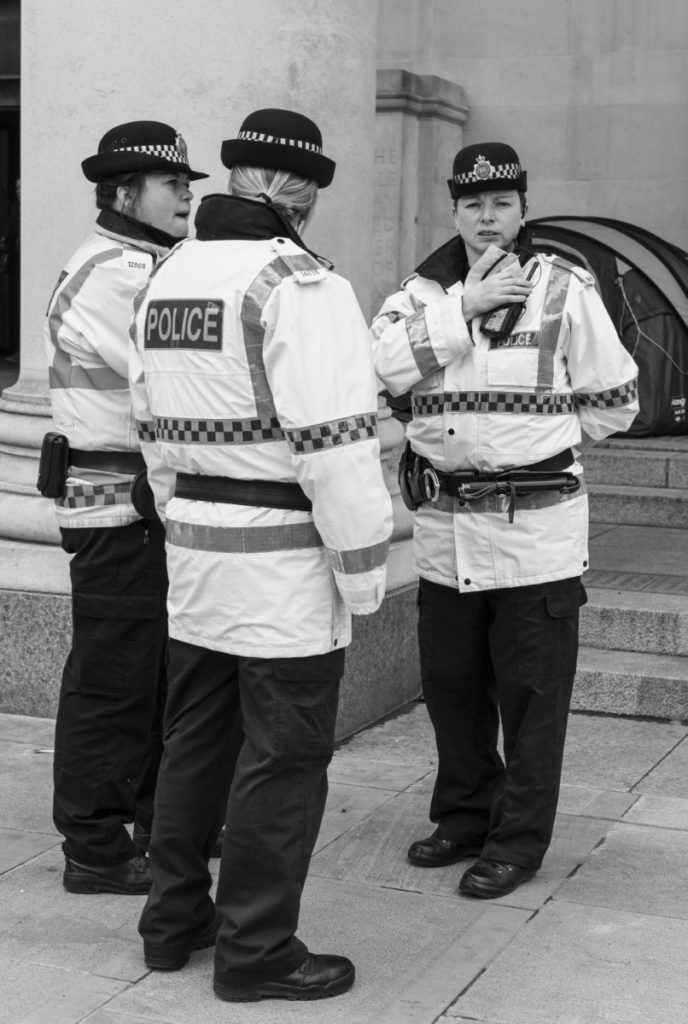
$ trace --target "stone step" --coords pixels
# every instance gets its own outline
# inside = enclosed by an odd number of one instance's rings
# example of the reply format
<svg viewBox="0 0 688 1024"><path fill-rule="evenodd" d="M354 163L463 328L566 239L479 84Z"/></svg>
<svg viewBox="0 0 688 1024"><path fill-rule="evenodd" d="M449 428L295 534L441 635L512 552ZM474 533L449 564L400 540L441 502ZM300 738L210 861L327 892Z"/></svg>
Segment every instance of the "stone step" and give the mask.
<svg viewBox="0 0 688 1024"><path fill-rule="evenodd" d="M579 652L578 664L571 709L618 715L643 716L673 720L688 720L688 659L677 656L604 650L582 647Z"/></svg>
<svg viewBox="0 0 688 1024"><path fill-rule="evenodd" d="M675 577L677 587L683 584L683 594L657 593L634 589L625 590L623 586L638 587L638 574L616 572L606 574L592 571L584 577L589 602L581 609L580 642L586 647L602 649L688 657L688 581L681 577ZM588 579L596 580L607 575L610 583L616 582L619 590L590 585ZM648 577L648 585L652 585L656 577ZM688 660L685 670L688 677Z"/></svg>
<svg viewBox="0 0 688 1024"><path fill-rule="evenodd" d="M598 484L593 483L588 486L591 523L629 524L658 527L669 527L679 529L688 529L688 491L677 488L659 488Z"/></svg>
<svg viewBox="0 0 688 1024"><path fill-rule="evenodd" d="M668 488L688 490L688 452L667 450L600 447L595 446L581 456L581 462L584 467L587 484L649 488Z"/></svg>

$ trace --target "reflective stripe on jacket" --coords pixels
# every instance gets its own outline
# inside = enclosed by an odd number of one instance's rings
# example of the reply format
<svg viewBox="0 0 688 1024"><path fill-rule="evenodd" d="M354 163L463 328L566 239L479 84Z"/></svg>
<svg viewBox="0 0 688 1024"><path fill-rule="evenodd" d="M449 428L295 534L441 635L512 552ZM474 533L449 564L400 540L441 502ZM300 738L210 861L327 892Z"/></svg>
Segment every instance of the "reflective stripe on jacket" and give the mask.
<svg viewBox="0 0 688 1024"><path fill-rule="evenodd" d="M534 288L512 335L500 342L483 335L477 317L470 326L464 321L461 301L464 285L458 281L446 290L435 281L415 275L403 283L401 290L386 300L374 322L376 372L386 388L395 396L411 389L413 418L406 431L414 449L444 472L468 468L490 473L533 464L581 444L581 430L595 440L628 428L637 413L637 366L622 344L588 273L555 258L538 254ZM415 515L414 554L416 571L424 578L467 591L511 587L580 575L587 566L588 500L583 487L576 495L553 502L551 496L517 504L513 523L508 522L507 503L497 512L490 501L454 507L448 512L426 503ZM583 472L577 462L572 470Z"/></svg>
<svg viewBox="0 0 688 1024"><path fill-rule="evenodd" d="M110 232L97 225L93 234L82 243L65 266L49 303L44 332L49 368L49 381L54 429L67 435L71 447L82 450L136 451L140 449L128 385L128 350L134 298L147 282L157 257L166 249ZM68 477L66 496L54 502L59 524L64 527L107 527L128 525L140 518L130 502L130 475L80 469Z"/></svg>
<svg viewBox="0 0 688 1024"><path fill-rule="evenodd" d="M167 533L170 636L211 649L255 657L296 657L326 652L351 642L350 614L374 612L384 596L386 555L392 526L391 500L382 479L377 432L377 404L370 335L348 281L328 271L287 238L262 240L191 240L182 244L156 269L136 317L136 341L130 357L131 387L143 451ZM314 505L311 513L173 498L175 472L244 479L297 482Z"/></svg>

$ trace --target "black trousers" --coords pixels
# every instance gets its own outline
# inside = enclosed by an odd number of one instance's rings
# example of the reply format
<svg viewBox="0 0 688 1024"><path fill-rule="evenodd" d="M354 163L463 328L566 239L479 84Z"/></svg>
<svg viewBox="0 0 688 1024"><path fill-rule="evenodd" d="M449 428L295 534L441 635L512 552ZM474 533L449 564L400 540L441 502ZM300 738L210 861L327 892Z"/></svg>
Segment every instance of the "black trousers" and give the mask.
<svg viewBox="0 0 688 1024"><path fill-rule="evenodd" d="M468 594L421 579L419 591L419 636L423 690L437 741L438 771L429 814L444 837L481 846L483 857L538 869L550 843L558 799L567 721L577 660L579 608L587 599L579 577L542 584ZM498 732L501 718L504 760L498 750Z"/></svg>
<svg viewBox="0 0 688 1024"><path fill-rule="evenodd" d="M72 648L64 668L56 721L55 738L53 819L64 838L63 850L68 857L90 865L121 864L137 852L124 824L134 821L141 832L150 832L155 784L162 748L162 715L166 690L167 586L163 527L157 522L140 521L122 528L62 529L62 547L73 556L70 564L73 612Z"/></svg>
<svg viewBox="0 0 688 1024"><path fill-rule="evenodd" d="M164 753L157 787L150 854L153 885L139 924L140 934L150 942L173 945L212 921L216 907L221 923L215 950L215 977L232 983L276 977L297 968L308 952L296 935L302 890L323 814L327 792L327 769L333 753L339 684L344 668L344 650L317 656L268 660L215 652L170 639L170 686L165 717ZM226 828L215 906L210 896L209 854L226 809ZM238 715L244 738L234 766Z"/></svg>

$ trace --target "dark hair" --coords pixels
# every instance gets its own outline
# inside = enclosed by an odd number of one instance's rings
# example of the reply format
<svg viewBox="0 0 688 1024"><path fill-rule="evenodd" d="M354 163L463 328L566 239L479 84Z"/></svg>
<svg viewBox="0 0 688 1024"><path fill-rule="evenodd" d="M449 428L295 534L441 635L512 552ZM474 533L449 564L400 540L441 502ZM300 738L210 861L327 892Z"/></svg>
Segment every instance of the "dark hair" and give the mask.
<svg viewBox="0 0 688 1024"><path fill-rule="evenodd" d="M123 212L129 216L133 216L134 209L142 191L147 172L126 172L98 179L95 191L97 209L107 209L112 208L117 197L117 191L119 187L126 186L130 192L132 197L126 204Z"/></svg>

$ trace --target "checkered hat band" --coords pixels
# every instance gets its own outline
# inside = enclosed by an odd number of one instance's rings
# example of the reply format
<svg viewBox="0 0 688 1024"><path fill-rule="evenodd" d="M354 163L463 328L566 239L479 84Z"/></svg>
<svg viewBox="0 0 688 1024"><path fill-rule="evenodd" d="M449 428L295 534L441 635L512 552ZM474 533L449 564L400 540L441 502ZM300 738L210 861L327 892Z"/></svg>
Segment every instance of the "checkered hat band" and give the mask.
<svg viewBox="0 0 688 1024"><path fill-rule="evenodd" d="M115 484L91 485L68 485L66 497L56 499L56 503L59 507L74 509L81 509L99 506L110 506L118 504L131 504L131 485L127 483L113 483Z"/></svg>
<svg viewBox="0 0 688 1024"><path fill-rule="evenodd" d="M578 405L577 396L570 394L545 394L510 392L470 392L446 393L413 396L412 404L413 415L440 415L447 412L470 413L500 413L551 414L574 414Z"/></svg>
<svg viewBox="0 0 688 1024"><path fill-rule="evenodd" d="M309 453L367 440L377 436L377 416L374 412L335 421L326 422L301 429L286 431L287 437L291 450L296 454Z"/></svg>
<svg viewBox="0 0 688 1024"><path fill-rule="evenodd" d="M266 419L256 418L229 420L199 419L183 419L164 417L155 417L155 435L158 440L165 442L191 444L216 444L220 445L253 444L285 440L285 435L278 420L274 418Z"/></svg>
<svg viewBox="0 0 688 1024"><path fill-rule="evenodd" d="M486 177L481 177L477 175L473 169L469 171L459 173L453 176L453 181L458 184L473 184L479 182L494 180L517 180L523 172L519 163L507 163L506 164L490 165L490 174Z"/></svg>
<svg viewBox="0 0 688 1024"><path fill-rule="evenodd" d="M239 132L238 138L242 140L253 141L292 147L309 151L318 154L322 154L322 147L314 143L303 140L286 138L253 131L248 131L244 130Z"/></svg>
<svg viewBox="0 0 688 1024"><path fill-rule="evenodd" d="M187 164L187 156L180 151L175 145L169 144L161 144L157 145L125 146L120 146L109 152L128 152L141 153L175 163Z"/></svg>

